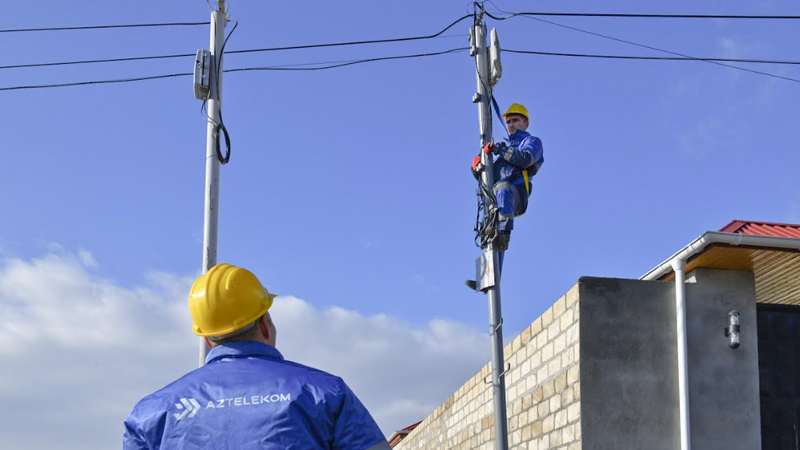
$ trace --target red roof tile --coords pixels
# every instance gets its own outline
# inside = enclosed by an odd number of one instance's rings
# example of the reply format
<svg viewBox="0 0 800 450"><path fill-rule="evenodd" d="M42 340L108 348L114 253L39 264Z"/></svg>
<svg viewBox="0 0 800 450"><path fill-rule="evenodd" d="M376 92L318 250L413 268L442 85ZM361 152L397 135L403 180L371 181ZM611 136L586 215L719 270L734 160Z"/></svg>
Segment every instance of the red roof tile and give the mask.
<svg viewBox="0 0 800 450"><path fill-rule="evenodd" d="M754 235L783 237L800 238L800 225L751 221L733 220L718 231L730 233Z"/></svg>
<svg viewBox="0 0 800 450"><path fill-rule="evenodd" d="M390 438L389 444L393 448L401 441L406 437L409 432L414 430L422 421L420 421L405 428L401 430L396 431Z"/></svg>

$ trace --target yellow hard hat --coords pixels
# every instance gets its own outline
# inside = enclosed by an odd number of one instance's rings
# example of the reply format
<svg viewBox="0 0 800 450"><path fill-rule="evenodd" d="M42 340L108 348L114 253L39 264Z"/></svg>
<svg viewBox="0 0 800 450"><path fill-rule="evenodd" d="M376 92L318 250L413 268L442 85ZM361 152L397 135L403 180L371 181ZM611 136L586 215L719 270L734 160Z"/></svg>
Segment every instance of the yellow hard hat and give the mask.
<svg viewBox="0 0 800 450"><path fill-rule="evenodd" d="M511 114L518 114L524 116L526 120L529 120L529 115L527 110L525 106L521 105L522 104L513 103L503 115L504 119Z"/></svg>
<svg viewBox="0 0 800 450"><path fill-rule="evenodd" d="M220 337L228 335L248 326L266 313L271 306L277 294L271 294L259 281L255 275L248 270L227 264L218 264L197 279L191 289L188 302L193 322L192 328L196 335L208 337Z"/></svg>

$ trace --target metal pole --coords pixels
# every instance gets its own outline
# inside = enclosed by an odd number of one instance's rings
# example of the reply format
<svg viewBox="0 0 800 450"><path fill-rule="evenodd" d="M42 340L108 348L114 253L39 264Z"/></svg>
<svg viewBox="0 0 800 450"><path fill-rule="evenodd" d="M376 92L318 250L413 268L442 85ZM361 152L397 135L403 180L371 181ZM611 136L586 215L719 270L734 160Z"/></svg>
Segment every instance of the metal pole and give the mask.
<svg viewBox="0 0 800 450"><path fill-rule="evenodd" d="M496 272L494 277L495 283L485 291L488 298L491 336L492 340L492 376L495 431L495 450L508 450L508 440L506 406L505 377L500 288L500 274ZM485 25L482 21L474 26L473 33L474 39L473 43L477 69L477 96L481 149L492 140L491 87L489 82L490 72L489 50L487 44L487 31ZM492 155L481 152L482 162L485 168L481 174L482 182L491 188L494 184ZM491 255L493 264L489 265L489 270L497 271L499 267L499 252L495 247L493 243L489 243L487 250ZM489 203L485 202L488 209Z"/></svg>
<svg viewBox="0 0 800 450"><path fill-rule="evenodd" d="M219 137L215 132L216 123L220 122L220 109L222 97L222 59L217 57L222 48L224 40L224 30L226 22L226 14L224 8L224 0L219 0L220 9L211 12L210 41L210 50L212 62L212 69L209 84L208 114L210 119L207 125L205 202L204 218L203 251L202 273L205 273L217 263L217 243L219 196L219 185L220 163L216 150L217 141ZM199 340L199 366L204 365L208 349L204 339Z"/></svg>

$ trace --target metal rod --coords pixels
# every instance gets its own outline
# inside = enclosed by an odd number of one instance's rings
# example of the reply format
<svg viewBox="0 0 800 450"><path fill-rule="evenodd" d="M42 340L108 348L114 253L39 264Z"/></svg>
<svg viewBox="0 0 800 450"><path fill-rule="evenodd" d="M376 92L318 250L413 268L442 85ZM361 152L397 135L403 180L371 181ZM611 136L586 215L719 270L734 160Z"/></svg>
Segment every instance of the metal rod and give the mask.
<svg viewBox="0 0 800 450"><path fill-rule="evenodd" d="M500 287L500 276L498 272L495 276L495 284L486 291L488 299L492 347L492 376L495 431L495 450L508 450L508 439L503 344ZM473 32L474 40L473 44L478 48L475 53L477 73L478 103L478 112L480 131L480 145L481 149L492 140L491 87L489 82L490 70L489 50L487 44L487 31L484 23L475 24ZM482 162L484 166L481 176L483 182L491 189L494 184L493 164L492 155L481 152ZM492 268L499 272L499 252L491 241L488 248L491 253L493 261ZM484 215L488 212L491 203L487 201L485 207Z"/></svg>
<svg viewBox="0 0 800 450"><path fill-rule="evenodd" d="M224 30L227 19L220 0L220 10L212 11L210 25L210 49L212 64L212 69L210 76L208 108L209 123L207 125L205 196L202 274L217 264L217 247L218 225L220 162L217 155L216 147L219 136L215 131L216 125L220 120L220 112L222 96L222 59L218 53L222 48L224 40ZM208 349L204 339L199 340L199 366L204 365Z"/></svg>

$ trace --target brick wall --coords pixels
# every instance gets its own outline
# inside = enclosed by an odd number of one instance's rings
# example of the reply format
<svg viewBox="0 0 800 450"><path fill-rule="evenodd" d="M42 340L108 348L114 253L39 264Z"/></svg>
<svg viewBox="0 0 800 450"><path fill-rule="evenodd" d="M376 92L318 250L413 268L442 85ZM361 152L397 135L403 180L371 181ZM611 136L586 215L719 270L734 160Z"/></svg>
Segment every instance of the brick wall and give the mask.
<svg viewBox="0 0 800 450"><path fill-rule="evenodd" d="M581 450L579 356L579 330L578 285L564 296L504 348L505 362L511 366L506 378L509 449L514 450ZM491 384L485 384L484 379L491 380L491 366L488 362L482 369L433 412L394 449L400 450L423 449L453 449L457 450L494 449L494 421Z"/></svg>

